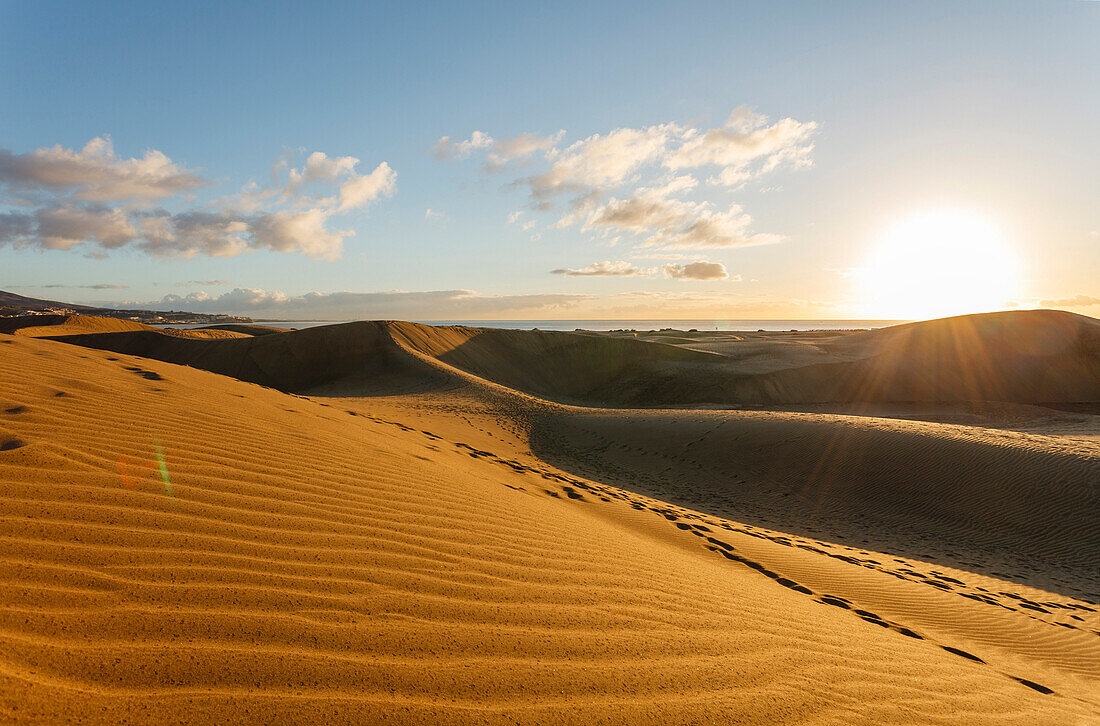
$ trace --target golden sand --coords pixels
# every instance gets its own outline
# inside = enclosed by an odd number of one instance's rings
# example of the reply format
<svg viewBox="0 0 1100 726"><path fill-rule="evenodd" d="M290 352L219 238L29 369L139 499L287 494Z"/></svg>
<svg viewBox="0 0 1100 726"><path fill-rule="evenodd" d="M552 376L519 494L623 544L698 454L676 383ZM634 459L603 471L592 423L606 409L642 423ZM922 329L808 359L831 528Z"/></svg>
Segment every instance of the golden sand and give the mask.
<svg viewBox="0 0 1100 726"><path fill-rule="evenodd" d="M27 723L516 723L1093 723L1100 719L1100 618L1097 599L1099 443L1087 439L917 421L799 412L604 409L567 405L588 390L636 396L609 383L663 373L672 381L706 353L664 344L638 358L640 342L581 336L491 335L401 323L363 324L215 340L172 337L147 329L104 330L70 321L60 335L84 338L91 347L0 333L0 721ZM568 364L549 360L553 349L569 344L579 380L553 382ZM100 349L112 335L115 347L176 356L191 367ZM531 395L551 383L561 389L556 403ZM229 376L307 394L294 395Z"/></svg>

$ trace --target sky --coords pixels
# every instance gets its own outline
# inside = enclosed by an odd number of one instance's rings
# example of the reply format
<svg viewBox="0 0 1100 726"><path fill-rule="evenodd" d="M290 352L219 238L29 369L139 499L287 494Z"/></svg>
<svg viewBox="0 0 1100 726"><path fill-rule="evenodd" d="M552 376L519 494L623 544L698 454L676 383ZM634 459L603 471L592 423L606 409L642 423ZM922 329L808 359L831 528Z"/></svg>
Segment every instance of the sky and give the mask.
<svg viewBox="0 0 1100 726"><path fill-rule="evenodd" d="M527 3L0 3L0 289L35 297L101 305L220 312L288 319L906 319L998 309L1053 307L1100 317L1100 42L1100 2L996 2Z"/></svg>

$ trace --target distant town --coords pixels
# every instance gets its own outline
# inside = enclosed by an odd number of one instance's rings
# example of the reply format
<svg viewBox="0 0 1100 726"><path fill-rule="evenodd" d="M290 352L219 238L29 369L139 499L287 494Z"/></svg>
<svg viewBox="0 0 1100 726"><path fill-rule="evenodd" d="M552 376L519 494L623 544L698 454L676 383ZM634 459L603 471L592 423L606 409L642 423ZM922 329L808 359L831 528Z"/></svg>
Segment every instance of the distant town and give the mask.
<svg viewBox="0 0 1100 726"><path fill-rule="evenodd" d="M182 311L169 311L110 309L27 297L0 290L0 317L14 317L38 315L89 315L129 320L151 325L186 324L248 323L253 322L251 318L225 314L197 313Z"/></svg>

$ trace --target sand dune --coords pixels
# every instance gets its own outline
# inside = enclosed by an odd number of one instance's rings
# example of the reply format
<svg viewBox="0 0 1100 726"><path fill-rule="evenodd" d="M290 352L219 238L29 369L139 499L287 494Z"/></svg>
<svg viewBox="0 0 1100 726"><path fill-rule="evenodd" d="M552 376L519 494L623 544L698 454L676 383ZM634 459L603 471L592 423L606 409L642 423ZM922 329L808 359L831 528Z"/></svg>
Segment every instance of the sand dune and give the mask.
<svg viewBox="0 0 1100 726"><path fill-rule="evenodd" d="M771 374L769 383L778 390L769 400L788 402L855 401L1003 401L1034 403L1100 401L1100 321L1063 311L1037 310L972 315L898 326L831 339L825 346L831 351L861 356L859 360L784 370Z"/></svg>
<svg viewBox="0 0 1100 726"><path fill-rule="evenodd" d="M1100 613L1087 594L1096 579L1098 449L1089 442L922 423L814 414L719 411L611 411L554 404L511 389L548 386L571 359L584 383L561 384L578 396L608 389L607 380L708 369L719 356L637 341L383 323L356 324L222 340L183 339L148 330L64 333L85 348L23 335L0 335L0 697L0 718L25 722L399 722L1088 723L1100 719ZM309 390L307 399L179 365L97 349L105 340L288 390Z"/></svg>
<svg viewBox="0 0 1100 726"><path fill-rule="evenodd" d="M254 324L230 323L206 326L201 328L191 329L195 330L217 331L219 330L240 333L250 336L257 336L268 335L276 333L288 332L292 329Z"/></svg>
<svg viewBox="0 0 1100 726"><path fill-rule="evenodd" d="M923 559L1004 577L1055 591L1100 600L1100 517L1096 516L1100 479L1100 443L942 424L820 414L728 411L633 411L543 410L532 429L532 445L541 458L564 469L633 488L664 499L795 533L829 537L834 541L896 553L919 554Z"/></svg>
<svg viewBox="0 0 1100 726"><path fill-rule="evenodd" d="M148 330L158 330L150 326L134 321L93 316L52 314L6 318L0 318L0 333L4 333L29 337L43 337L64 335L128 332Z"/></svg>
<svg viewBox="0 0 1100 726"><path fill-rule="evenodd" d="M370 376L407 370L427 371L420 363L428 358L507 387L557 401L587 405L645 407L699 405L764 405L867 402L968 402L1061 403L1100 402L1100 321L1059 311L1024 311L958 317L845 335L812 335L813 345L784 337L726 342L723 354L613 335L427 326L401 322L360 322L265 335L227 343L187 339L214 336L215 331L160 331L152 329L75 330L67 321L51 334L43 326L33 333L94 347L198 367L282 390L297 391L351 375Z"/></svg>

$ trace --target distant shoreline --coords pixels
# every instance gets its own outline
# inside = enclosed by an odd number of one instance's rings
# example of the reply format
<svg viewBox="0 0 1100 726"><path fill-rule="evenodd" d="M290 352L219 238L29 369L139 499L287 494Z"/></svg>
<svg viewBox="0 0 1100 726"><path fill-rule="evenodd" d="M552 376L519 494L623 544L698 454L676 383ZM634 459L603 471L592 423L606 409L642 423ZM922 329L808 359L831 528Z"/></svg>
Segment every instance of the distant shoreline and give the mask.
<svg viewBox="0 0 1100 726"><path fill-rule="evenodd" d="M828 330L855 330L879 328L910 322L902 320L860 319L856 320L842 319L712 319L708 320L694 319L565 319L561 320L416 320L412 322L436 326L458 326L567 332L578 330L599 331L622 330L654 331L662 329L712 331L755 331L762 330L770 332ZM254 319L254 323L279 327L302 328L353 322L348 320L298 320ZM201 327L200 325L172 324L164 327Z"/></svg>

